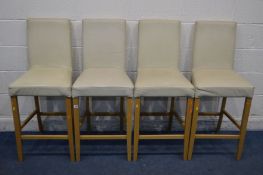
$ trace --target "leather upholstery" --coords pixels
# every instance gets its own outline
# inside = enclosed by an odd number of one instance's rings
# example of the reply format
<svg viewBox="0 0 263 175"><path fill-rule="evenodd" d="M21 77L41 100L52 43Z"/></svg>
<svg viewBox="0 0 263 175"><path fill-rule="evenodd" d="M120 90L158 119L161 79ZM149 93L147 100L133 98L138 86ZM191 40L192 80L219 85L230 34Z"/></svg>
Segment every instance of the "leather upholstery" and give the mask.
<svg viewBox="0 0 263 175"><path fill-rule="evenodd" d="M151 68L172 68L177 69L180 55L180 22L175 20L141 20L139 23L139 44L138 65L138 69Z"/></svg>
<svg viewBox="0 0 263 175"><path fill-rule="evenodd" d="M45 68L32 68L24 74L22 76L9 86L9 94L12 96L16 95L27 96L66 96L70 97L71 96L71 92L72 78L71 71L67 69Z"/></svg>
<svg viewBox="0 0 263 175"><path fill-rule="evenodd" d="M135 97L144 96L194 96L194 88L188 80L182 75L178 69L178 64L180 56L180 22L175 20L142 20L139 24L139 41L138 72L137 79L135 85L135 91L134 93Z"/></svg>
<svg viewBox="0 0 263 175"><path fill-rule="evenodd" d="M40 19L32 18L27 20L28 51L28 55L30 67L36 66L45 67L51 67L72 69L71 41L70 21L66 19Z"/></svg>
<svg viewBox="0 0 263 175"><path fill-rule="evenodd" d="M91 68L113 68L125 70L125 65L126 33L126 21L119 19L84 19L83 22L83 58L84 69Z"/></svg>
<svg viewBox="0 0 263 175"><path fill-rule="evenodd" d="M126 24L125 20L113 19L84 19L83 22L83 55L84 69L83 71L74 84L72 88L72 97L83 96L133 96L133 89L134 85L128 76L125 70L125 58L126 29Z"/></svg>
<svg viewBox="0 0 263 175"><path fill-rule="evenodd" d="M35 95L36 96L71 96L72 74L71 46L70 25L70 21L66 19L42 19L32 18L27 20L28 49L29 65L29 70L9 86L9 94L12 96L18 95L29 96Z"/></svg>
<svg viewBox="0 0 263 175"><path fill-rule="evenodd" d="M202 21L198 21L195 25L195 33L193 49L193 69L233 69L233 61L235 48L236 32L236 23L234 22Z"/></svg>
<svg viewBox="0 0 263 175"><path fill-rule="evenodd" d="M242 97L253 97L254 88L249 82L239 75L234 71L233 66L235 46L236 23L232 22L216 21L196 21L195 31L193 51L193 70L192 81L196 89L195 97L204 96L219 96Z"/></svg>
<svg viewBox="0 0 263 175"><path fill-rule="evenodd" d="M175 69L144 69L138 71L138 74L135 86L135 91L134 95L135 97L144 96L150 96L154 97L161 96L161 97L166 96L186 96L193 97L194 95L194 88L192 84L182 75L182 73Z"/></svg>
<svg viewBox="0 0 263 175"><path fill-rule="evenodd" d="M192 81L196 88L196 92L195 96L199 97L200 96L217 96L238 97L252 97L253 95L254 87L245 79L233 70L194 70L193 73Z"/></svg>
<svg viewBox="0 0 263 175"><path fill-rule="evenodd" d="M124 71L116 69L95 68L91 68L89 69L85 69L81 74L76 81L73 86L73 97L80 96L128 96L132 97L133 95L133 83Z"/></svg>

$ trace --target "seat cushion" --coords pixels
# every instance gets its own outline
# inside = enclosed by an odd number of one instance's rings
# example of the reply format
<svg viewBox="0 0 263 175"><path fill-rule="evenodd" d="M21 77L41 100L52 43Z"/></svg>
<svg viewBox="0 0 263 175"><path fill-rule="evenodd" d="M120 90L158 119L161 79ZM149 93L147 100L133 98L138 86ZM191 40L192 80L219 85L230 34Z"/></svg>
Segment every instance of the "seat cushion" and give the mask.
<svg viewBox="0 0 263 175"><path fill-rule="evenodd" d="M195 96L219 96L238 97L251 97L253 96L254 88L249 82L233 70L194 70L193 72L192 81L196 89L196 93Z"/></svg>
<svg viewBox="0 0 263 175"><path fill-rule="evenodd" d="M194 88L192 84L177 70L175 69L142 69L138 71L137 79L135 85L135 92L134 92L136 97L143 96L188 96L193 97L194 95Z"/></svg>
<svg viewBox="0 0 263 175"><path fill-rule="evenodd" d="M24 74L18 79L9 86L9 92L10 96L20 96L18 95L25 96L65 96L69 97L71 96L72 74L71 70L65 69L40 68L32 68Z"/></svg>
<svg viewBox="0 0 263 175"><path fill-rule="evenodd" d="M134 87L132 82L126 73L122 70L116 69L111 69L92 68L88 69L85 69L78 78L74 84L72 88L72 95L73 97L84 96L128 96L132 97L133 95L133 87Z"/></svg>

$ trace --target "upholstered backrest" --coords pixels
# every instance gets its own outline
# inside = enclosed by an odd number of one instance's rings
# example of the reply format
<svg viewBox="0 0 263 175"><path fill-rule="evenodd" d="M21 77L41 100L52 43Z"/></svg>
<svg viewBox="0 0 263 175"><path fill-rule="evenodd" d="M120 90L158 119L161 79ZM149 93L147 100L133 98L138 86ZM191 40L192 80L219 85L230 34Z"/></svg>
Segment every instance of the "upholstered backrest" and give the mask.
<svg viewBox="0 0 263 175"><path fill-rule="evenodd" d="M193 69L233 69L233 63L235 47L236 29L236 22L212 21L198 21L195 25L194 43L193 50Z"/></svg>
<svg viewBox="0 0 263 175"><path fill-rule="evenodd" d="M139 23L139 40L138 63L138 69L151 68L177 68L180 55L180 22L175 20L157 20L151 19L153 20L141 20Z"/></svg>
<svg viewBox="0 0 263 175"><path fill-rule="evenodd" d="M28 52L30 67L38 66L43 67L61 67L65 68L72 69L71 48L71 42L70 21L66 19L43 19L33 18L27 20Z"/></svg>
<svg viewBox="0 0 263 175"><path fill-rule="evenodd" d="M125 69L125 60L126 38L126 21L119 19L84 19L83 22L83 57L84 69L89 68L110 68Z"/></svg>

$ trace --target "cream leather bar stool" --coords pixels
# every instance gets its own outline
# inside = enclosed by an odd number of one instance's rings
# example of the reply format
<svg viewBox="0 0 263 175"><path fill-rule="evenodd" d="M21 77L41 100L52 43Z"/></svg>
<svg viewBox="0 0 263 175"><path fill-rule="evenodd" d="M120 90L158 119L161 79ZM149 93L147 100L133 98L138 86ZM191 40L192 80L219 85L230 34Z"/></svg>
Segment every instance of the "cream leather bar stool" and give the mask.
<svg viewBox="0 0 263 175"><path fill-rule="evenodd" d="M193 72L192 81L196 89L195 96L193 116L191 130L191 134L189 146L189 159L191 159L193 150L194 142L195 139L235 139L239 140L237 155L237 160L241 159L246 132L246 130L249 114L254 88L250 83L233 70L234 53L235 49L236 26L236 22L198 21L195 25L195 31L193 53ZM222 120L224 115L240 130L239 134L196 134L197 121L198 115L209 116L219 116L217 131L219 131L221 126ZM241 124L238 123L225 109L227 97L245 97L244 109ZM200 112L199 109L200 98L209 96L210 97L222 97L221 111L217 112Z"/></svg>
<svg viewBox="0 0 263 175"><path fill-rule="evenodd" d="M135 92L134 92L136 99L134 133L134 160L137 160L138 152L138 144L139 140L150 139L184 139L184 159L187 160L188 146L189 137L194 93L194 88L190 82L182 75L178 68L178 62L180 58L180 22L173 20L143 20L139 22L139 39L138 72L137 79L135 85ZM166 134L152 135L140 134L139 130L140 126L140 116L160 116L165 115L171 117L175 116L181 119L174 109L174 97L187 97L185 120L180 122L184 127L184 134ZM141 112L140 110L141 100L140 102L141 97L172 97L170 113L155 113Z"/></svg>
<svg viewBox="0 0 263 175"><path fill-rule="evenodd" d="M66 19L41 19L33 18L27 20L28 50L29 66L29 70L9 86L9 93L11 97L12 109L14 120L18 158L19 162L23 160L22 140L48 139L69 140L70 158L74 162L74 149L73 130L72 107L71 93L72 77L71 43L70 25L70 21ZM41 120L41 116L55 116L66 115L67 121L68 133L64 135L36 135L23 134L22 130L31 119L35 116L37 116L38 123L40 132L43 128ZM61 96L65 97L66 103L66 112L44 112L40 111L39 96ZM25 120L21 125L20 120L18 101L18 96L34 96L35 104L35 109Z"/></svg>
<svg viewBox="0 0 263 175"><path fill-rule="evenodd" d="M127 140L127 156L128 160L131 160L131 134L132 120L131 116L132 112L133 94L133 89L134 85L128 76L125 69L126 29L126 21L117 19L85 19L83 22L83 61L84 69L83 71L74 84L72 90L74 109L75 147L76 145L76 160L80 161L80 140L95 140L102 139L100 140L111 139L111 140L120 139ZM126 134L114 135L106 134L102 135L80 134L79 105L79 97L86 97L87 103L90 97L121 97L121 106L122 108L119 113L99 112L89 112L89 103L86 104L86 111L85 115L89 118L92 116L107 116L116 115L122 117L124 114L124 101L127 96L126 126Z"/></svg>

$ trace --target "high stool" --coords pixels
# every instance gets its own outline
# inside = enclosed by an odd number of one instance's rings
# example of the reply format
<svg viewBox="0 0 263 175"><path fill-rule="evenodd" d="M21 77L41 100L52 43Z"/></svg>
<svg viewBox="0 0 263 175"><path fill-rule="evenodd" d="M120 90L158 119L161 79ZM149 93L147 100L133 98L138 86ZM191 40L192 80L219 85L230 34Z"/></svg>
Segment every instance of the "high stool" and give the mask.
<svg viewBox="0 0 263 175"><path fill-rule="evenodd" d="M138 154L138 145L139 140L154 139L184 139L184 159L187 160L188 146L189 137L191 121L192 109L194 93L194 88L190 82L182 75L178 68L178 62L180 58L180 22L175 20L141 20L139 23L139 35L138 68L138 73L135 87L134 96L136 96L134 130L134 160L137 160ZM140 116L161 116L165 115L171 118L175 115L179 120L181 119L177 112L174 109L174 97L187 97L185 117L185 121L180 121L184 128L184 134L161 134L157 135L149 134L142 134L139 132L140 124ZM141 97L171 97L171 110L167 113L155 113L142 112L140 111Z"/></svg>
<svg viewBox="0 0 263 175"><path fill-rule="evenodd" d="M131 116L132 112L133 94L133 89L134 85L128 76L125 70L126 28L126 21L117 19L85 19L83 22L83 63L84 69L80 76L77 79L72 88L74 115L75 142L76 150L76 160L80 161L80 140L105 140L109 139L113 140L120 139L127 141L127 156L128 160L131 160L131 134L132 120ZM90 106L87 102L85 115L89 118L92 116L119 116L122 118L124 114L124 103L126 97L127 99L126 124L126 134L114 135L105 134L105 135L80 134L79 105L79 97L86 97L87 101L88 102L90 97L106 97L104 96L113 97L121 97L121 108L120 112L111 113L107 112L89 112Z"/></svg>
<svg viewBox="0 0 263 175"><path fill-rule="evenodd" d="M191 159L192 157L193 148L195 139L235 139L239 141L237 153L237 160L241 159L246 132L246 130L249 114L254 88L250 83L233 70L233 66L235 46L236 30L236 22L198 21L195 25L195 29L193 53L193 70L192 81L196 89L195 95L194 106L189 147L189 153L188 158ZM197 121L198 115L205 116L218 116L219 118L216 131L218 132L220 129L223 117L225 116L240 130L239 134L196 134ZM245 101L241 125L225 109L227 97L245 97ZM200 112L199 109L200 98L209 96L210 97L222 97L221 111L217 112Z"/></svg>
<svg viewBox="0 0 263 175"><path fill-rule="evenodd" d="M72 107L71 93L72 77L71 43L70 25L70 21L66 19L41 19L33 18L27 20L28 51L29 64L29 70L9 86L9 94L11 97L12 109L14 120L18 158L19 162L23 160L22 140L50 139L59 140L69 140L70 158L74 162L74 145L73 134ZM41 120L41 116L60 116L65 114L67 121L68 133L63 135L35 135L23 134L22 130L31 119L35 116L37 116L38 123L40 131L43 131L43 126ZM39 96L61 96L65 97L66 103L66 112L44 112L40 111ZM18 101L18 96L34 96L35 104L35 109L25 120L21 125L20 119Z"/></svg>

